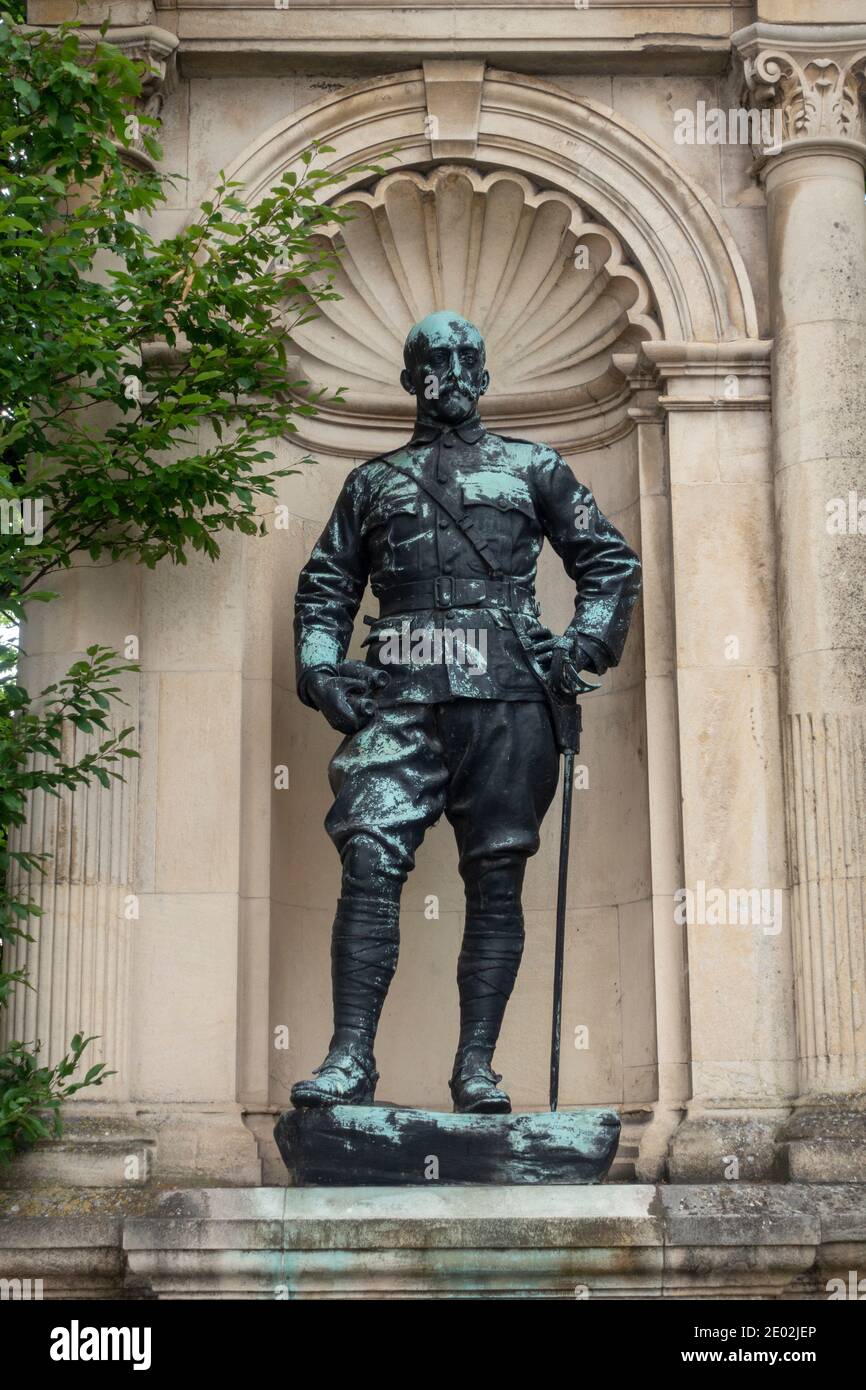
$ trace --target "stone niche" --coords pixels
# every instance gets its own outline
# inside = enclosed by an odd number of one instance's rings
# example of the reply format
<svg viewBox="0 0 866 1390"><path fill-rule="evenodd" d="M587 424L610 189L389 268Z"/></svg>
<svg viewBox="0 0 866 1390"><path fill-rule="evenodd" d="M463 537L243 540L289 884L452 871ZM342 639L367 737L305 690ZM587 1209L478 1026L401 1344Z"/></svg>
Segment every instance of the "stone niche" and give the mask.
<svg viewBox="0 0 866 1390"><path fill-rule="evenodd" d="M398 386L402 341L413 321L433 309L451 307L475 320L486 336L492 381L482 412L494 430L555 444L645 560L645 589L622 664L584 704L585 734L570 871L563 1104L616 1104L626 1113L618 1177L640 1171L655 1176L690 1090L685 933L674 921L673 894L684 879L679 747L706 737L693 710L679 729L672 524L681 516L683 553L693 553L694 507L714 514L723 489L693 490L695 441L714 481L712 459L731 450L752 453L766 469L766 359L751 287L739 250L710 196L617 112L544 82L466 62L429 61L420 69L349 85L264 132L230 168L256 195L297 161L305 139L325 138L334 144L333 167L347 172L350 186L333 198L353 219L332 233L341 248L340 299L292 334L293 372L315 387L347 387L343 403L323 408L285 452L295 460L308 448L318 466L286 480L280 498L293 517L291 536L274 539L269 593L288 597L349 468L407 437L413 405ZM284 597L273 606L272 761L291 765L304 796L275 798L271 812L269 996L271 1027L289 1026L293 1047L266 1058L269 1105L284 1104L291 1083L318 1061L329 1027L328 931L338 888L338 863L320 827L330 799L323 771L335 738L295 700L290 607ZM462 897L449 830L443 823L428 835L403 897L403 952L379 1033L380 1096L388 1100L447 1108L446 1080L457 1022L455 970L462 923ZM528 947L497 1055L519 1108L545 1107L558 809L555 803L526 884ZM751 1050L760 1009L745 990L744 1026L738 1039L727 1036L728 1022L711 1018L707 1050L723 1053L714 1084L738 1094L741 1049ZM538 588L548 623L565 626L574 596L555 555L543 553ZM752 987L767 971L751 942L738 964ZM687 679L714 687L714 659L701 650ZM394 146L396 168L378 176L355 170ZM665 415L683 409L676 431L677 460L669 459ZM708 629L704 610L688 614L681 640ZM745 513L765 505L764 484L736 500ZM264 1140L269 1118L249 1098L248 1120ZM722 385L733 369L743 389L727 408ZM684 492L674 513L671 484L675 470ZM697 584L703 599L719 582L707 573ZM745 738L733 758L754 759ZM750 562L744 556L742 584L752 586Z"/></svg>
<svg viewBox="0 0 866 1390"><path fill-rule="evenodd" d="M413 323L436 308L451 307L474 321L485 336L493 381L482 407L488 428L542 438L564 451L600 447L633 429L622 407L631 394L611 357L661 335L645 279L629 261L616 234L593 220L564 190L537 188L527 177L505 169L486 173L469 165L441 164L426 171L404 170L334 199L332 204L353 218L329 239L341 258L335 287L341 298L323 303L321 317L293 331L299 374L315 386L346 388L344 407L323 413L305 429L306 437L322 446L330 442L329 427L339 430L334 446L360 453L371 425L396 447L411 429L415 403L399 386L403 341Z"/></svg>

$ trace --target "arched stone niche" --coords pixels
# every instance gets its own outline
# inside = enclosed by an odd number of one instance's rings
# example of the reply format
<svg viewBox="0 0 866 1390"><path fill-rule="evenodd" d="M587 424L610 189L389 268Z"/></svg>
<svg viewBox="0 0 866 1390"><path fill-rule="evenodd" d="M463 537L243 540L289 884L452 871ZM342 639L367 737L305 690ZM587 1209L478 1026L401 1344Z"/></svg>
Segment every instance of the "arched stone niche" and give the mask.
<svg viewBox="0 0 866 1390"><path fill-rule="evenodd" d="M670 341L729 341L754 338L758 332L754 297L740 252L713 201L654 141L607 106L568 95L549 82L529 76L498 71L473 62L426 62L422 69L376 78L333 93L272 127L228 168L228 177L243 180L248 198L261 197L287 169L301 169L300 156L313 142L324 142L334 150L324 161L336 171L349 172L344 188L351 190L369 182L369 171L360 166L383 159L390 170L417 168L458 160L479 170L499 169L529 177L538 188L561 190L617 236L651 288L663 336Z"/></svg>

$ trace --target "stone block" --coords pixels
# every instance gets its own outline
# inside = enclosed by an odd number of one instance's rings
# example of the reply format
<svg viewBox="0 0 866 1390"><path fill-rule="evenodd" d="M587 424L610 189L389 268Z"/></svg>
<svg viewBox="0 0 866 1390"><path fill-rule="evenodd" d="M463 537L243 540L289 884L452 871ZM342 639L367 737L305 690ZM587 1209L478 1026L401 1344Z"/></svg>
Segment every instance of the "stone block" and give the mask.
<svg viewBox="0 0 866 1390"><path fill-rule="evenodd" d="M610 1110L560 1111L556 1113L493 1115L454 1114L378 1105L342 1106L288 1110L279 1117L274 1133L293 1186L360 1185L423 1185L433 1181L445 1184L580 1184L601 1182L612 1163L620 1133L620 1118Z"/></svg>

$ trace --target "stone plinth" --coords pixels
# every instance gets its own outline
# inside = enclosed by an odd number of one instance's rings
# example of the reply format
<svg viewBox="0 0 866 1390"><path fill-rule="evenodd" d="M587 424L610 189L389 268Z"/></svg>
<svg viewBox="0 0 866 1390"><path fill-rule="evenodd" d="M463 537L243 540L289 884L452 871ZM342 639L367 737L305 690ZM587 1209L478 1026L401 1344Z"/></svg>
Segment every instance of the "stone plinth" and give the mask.
<svg viewBox="0 0 866 1390"><path fill-rule="evenodd" d="M601 1182L612 1164L620 1132L620 1118L614 1111L601 1109L498 1115L456 1114L383 1105L343 1106L288 1110L281 1115L273 1132L293 1186L372 1185L426 1185L432 1180L447 1184L584 1184Z"/></svg>
<svg viewBox="0 0 866 1390"><path fill-rule="evenodd" d="M89 1192L4 1193L0 1199L0 1263L7 1279L43 1279L45 1298L89 1297L246 1299L333 1298L528 1297L570 1299L827 1299L829 1280L863 1268L866 1257L866 1196L858 1186L741 1184L678 1186L439 1187L433 1182L426 1188L182 1189L151 1193L115 1189Z"/></svg>

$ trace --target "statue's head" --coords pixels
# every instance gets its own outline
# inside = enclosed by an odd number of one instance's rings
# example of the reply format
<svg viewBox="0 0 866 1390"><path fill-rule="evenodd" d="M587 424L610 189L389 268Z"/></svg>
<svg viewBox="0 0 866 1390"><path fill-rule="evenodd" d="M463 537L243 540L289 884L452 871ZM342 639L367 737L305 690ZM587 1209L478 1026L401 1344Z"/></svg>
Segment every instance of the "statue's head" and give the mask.
<svg viewBox="0 0 866 1390"><path fill-rule="evenodd" d="M477 328L465 318L451 311L439 311L429 315L414 325L407 336L404 347L404 368L400 380L405 390L417 398L420 410L426 415L445 424L457 424L473 413L480 397L489 387L489 374L485 368L485 343Z"/></svg>

